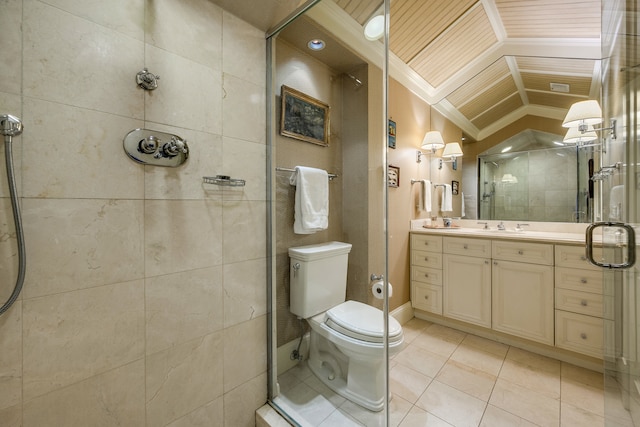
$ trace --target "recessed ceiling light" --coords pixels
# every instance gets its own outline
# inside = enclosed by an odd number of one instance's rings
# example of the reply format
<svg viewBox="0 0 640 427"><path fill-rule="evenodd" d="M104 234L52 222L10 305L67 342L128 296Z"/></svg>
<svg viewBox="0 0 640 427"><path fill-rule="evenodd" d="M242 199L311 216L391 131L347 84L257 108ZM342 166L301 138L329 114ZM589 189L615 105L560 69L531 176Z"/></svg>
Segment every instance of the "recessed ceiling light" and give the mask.
<svg viewBox="0 0 640 427"><path fill-rule="evenodd" d="M512 148L512 146L508 146L501 150L501 153L505 153L511 150Z"/></svg>
<svg viewBox="0 0 640 427"><path fill-rule="evenodd" d="M325 48L325 43L323 40L319 39L313 39L309 41L307 45L309 49L317 51L321 50Z"/></svg>
<svg viewBox="0 0 640 427"><path fill-rule="evenodd" d="M569 84L557 83L552 83L554 82L550 83L550 90L556 92L567 93L571 90Z"/></svg>
<svg viewBox="0 0 640 427"><path fill-rule="evenodd" d="M364 28L364 35L367 40L373 41L378 39L383 36L385 28L384 15L377 15L370 19L367 23Z"/></svg>

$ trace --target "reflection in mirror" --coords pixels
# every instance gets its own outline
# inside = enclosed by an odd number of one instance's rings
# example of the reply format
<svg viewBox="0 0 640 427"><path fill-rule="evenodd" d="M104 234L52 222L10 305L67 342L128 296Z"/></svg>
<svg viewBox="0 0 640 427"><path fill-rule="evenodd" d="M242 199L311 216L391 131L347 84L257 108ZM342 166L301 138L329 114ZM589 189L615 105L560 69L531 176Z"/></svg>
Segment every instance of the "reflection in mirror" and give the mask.
<svg viewBox="0 0 640 427"><path fill-rule="evenodd" d="M478 207L479 219L551 222L590 222L593 217L594 194L590 174L593 170L594 146L578 148L574 145L562 145L560 136L537 131L527 130L487 150L478 156Z"/></svg>

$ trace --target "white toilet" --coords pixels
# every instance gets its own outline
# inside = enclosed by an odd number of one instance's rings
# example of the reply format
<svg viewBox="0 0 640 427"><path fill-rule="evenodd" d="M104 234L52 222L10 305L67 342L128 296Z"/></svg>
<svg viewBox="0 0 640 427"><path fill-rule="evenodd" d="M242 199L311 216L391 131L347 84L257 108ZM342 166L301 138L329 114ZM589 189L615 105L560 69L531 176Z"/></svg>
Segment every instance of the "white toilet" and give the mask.
<svg viewBox="0 0 640 427"><path fill-rule="evenodd" d="M379 411L383 408L385 372L383 336L384 330L384 315L380 309L355 301L345 301L348 257L352 244L337 242L329 242L320 244L289 248L290 266L290 311L298 316L307 320L311 327L308 366L321 381L338 394L370 410ZM388 351L391 357L401 349L403 342L402 326L390 315L388 325L389 332Z"/></svg>

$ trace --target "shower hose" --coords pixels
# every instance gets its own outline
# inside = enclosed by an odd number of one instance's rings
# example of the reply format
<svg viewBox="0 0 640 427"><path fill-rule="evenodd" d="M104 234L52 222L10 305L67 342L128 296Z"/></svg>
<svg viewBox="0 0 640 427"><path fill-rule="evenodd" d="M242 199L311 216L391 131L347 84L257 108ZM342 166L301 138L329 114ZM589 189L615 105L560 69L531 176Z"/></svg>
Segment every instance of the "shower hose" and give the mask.
<svg viewBox="0 0 640 427"><path fill-rule="evenodd" d="M23 286L25 274L26 255L20 210L18 202L12 156L12 136L21 133L21 127L18 133L4 133L5 137L5 157L7 177L8 183L17 238L19 258L19 271L13 291L5 303L0 308L0 316L9 309L19 296Z"/></svg>

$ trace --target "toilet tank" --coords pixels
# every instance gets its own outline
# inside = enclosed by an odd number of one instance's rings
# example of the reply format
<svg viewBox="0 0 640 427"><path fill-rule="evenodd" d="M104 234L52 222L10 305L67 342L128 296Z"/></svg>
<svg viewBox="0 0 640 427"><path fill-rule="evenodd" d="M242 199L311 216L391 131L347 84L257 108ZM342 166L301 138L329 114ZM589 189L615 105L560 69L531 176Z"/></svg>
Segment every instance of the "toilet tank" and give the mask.
<svg viewBox="0 0 640 427"><path fill-rule="evenodd" d="M336 242L329 242L325 243L289 248L290 266L290 312L302 318L308 318L327 310L345 301L348 258L352 245L348 243Z"/></svg>

